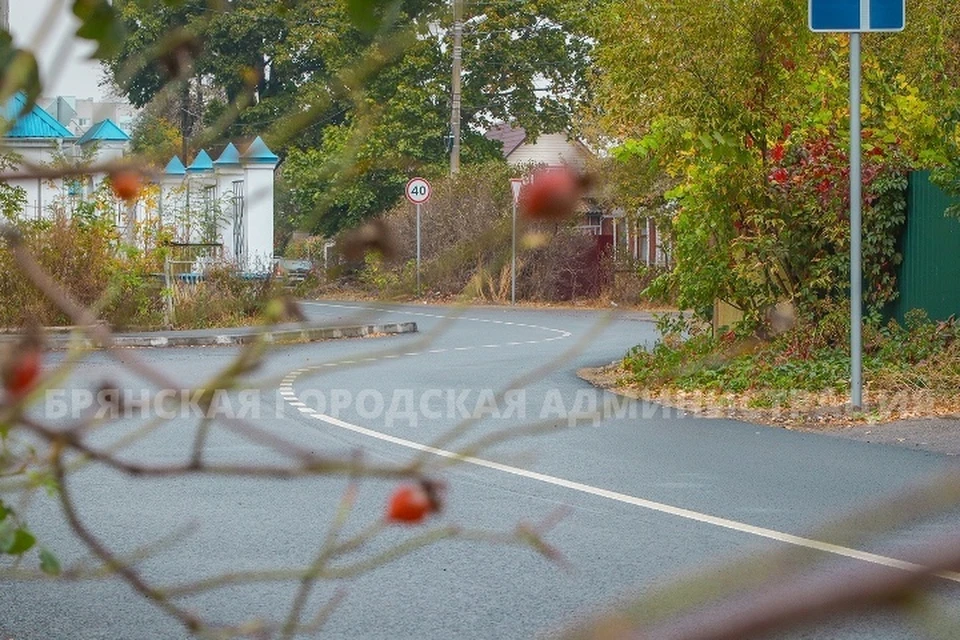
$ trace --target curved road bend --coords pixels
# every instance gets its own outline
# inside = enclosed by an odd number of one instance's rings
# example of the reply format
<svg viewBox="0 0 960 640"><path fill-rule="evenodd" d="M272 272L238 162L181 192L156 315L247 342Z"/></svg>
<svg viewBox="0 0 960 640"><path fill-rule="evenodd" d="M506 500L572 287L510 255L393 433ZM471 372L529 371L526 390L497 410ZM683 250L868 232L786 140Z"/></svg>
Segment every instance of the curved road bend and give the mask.
<svg viewBox="0 0 960 640"><path fill-rule="evenodd" d="M655 330L647 315L622 311L594 336L606 313L585 311L309 303L311 317L346 324L360 318L418 322L421 333L380 340L346 340L298 346L271 357L266 373L278 384L262 393L256 406L258 425L319 452L340 453L363 447L370 460L401 463L415 456L441 457L476 438L547 419L550 433L508 439L445 472L449 505L441 520L473 529L510 530L518 521L535 522L565 508L566 516L548 537L572 567L566 571L525 549L461 542L440 543L341 584L349 594L325 627L329 638L526 638L547 634L623 596L724 561L790 545L819 549L826 563L899 563L894 550L955 529L956 513L853 549L806 537L819 523L922 480L953 463L951 457L722 420L697 419L601 394L575 376L576 368L611 362L632 345L655 341ZM97 533L123 549L133 549L192 521L198 524L185 541L144 561L142 571L163 583L235 569L303 566L323 539L326 524L344 488L343 479L311 479L285 482L193 477L144 482L92 468L78 474L73 482L83 516ZM0 598L0 632L15 639L180 638L186 634L172 621L135 597L127 587L111 581L6 585ZM290 584L263 584L220 590L188 601L191 607L225 621L281 614L294 592ZM144 350L136 352L187 386L199 383L236 355L234 348ZM915 638L917 630L890 616L837 620L825 628L799 631L789 637L835 639ZM192 441L196 419L175 418L127 455L156 462L182 460ZM37 500L29 520L66 562L81 553L49 500ZM210 441L209 459L260 462L274 459L261 449L217 430ZM357 529L382 514L390 483L365 481L349 528ZM94 355L78 370L70 389L87 389L117 374L103 355ZM436 448L429 448L465 414L480 408L487 417L462 440ZM494 396L520 377L553 362L549 370L506 398ZM960 585L945 579L939 596L952 611L959 609ZM570 412L589 410L592 398L608 418L570 422ZM393 527L369 551L403 540L411 531ZM333 593L333 585L321 584L312 605L319 606ZM108 443L127 422L97 434ZM141 383L121 377L120 388L136 390Z"/></svg>

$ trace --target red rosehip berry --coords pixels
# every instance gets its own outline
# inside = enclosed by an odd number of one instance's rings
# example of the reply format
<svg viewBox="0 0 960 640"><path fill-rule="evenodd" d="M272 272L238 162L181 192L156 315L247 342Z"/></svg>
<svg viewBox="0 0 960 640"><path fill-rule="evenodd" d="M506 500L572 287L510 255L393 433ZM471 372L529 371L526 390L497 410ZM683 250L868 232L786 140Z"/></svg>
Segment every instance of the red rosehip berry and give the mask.
<svg viewBox="0 0 960 640"><path fill-rule="evenodd" d="M583 193L587 179L568 168L552 168L537 172L530 183L526 184L521 191L519 203L521 215L534 220L560 220L573 214Z"/></svg>
<svg viewBox="0 0 960 640"><path fill-rule="evenodd" d="M112 188L116 197L129 203L136 200L139 196L142 186L142 178L138 172L130 170L122 170L112 173L110 176Z"/></svg>
<svg viewBox="0 0 960 640"><path fill-rule="evenodd" d="M3 387L12 398L20 398L27 394L33 387L39 376L41 368L41 355L39 349L31 347L16 350L4 368L3 373Z"/></svg>
<svg viewBox="0 0 960 640"><path fill-rule="evenodd" d="M424 480L416 484L405 484L396 488L389 498L387 512L387 520L394 523L413 524L419 523L432 513L439 512L441 508L440 495L440 486L430 481Z"/></svg>

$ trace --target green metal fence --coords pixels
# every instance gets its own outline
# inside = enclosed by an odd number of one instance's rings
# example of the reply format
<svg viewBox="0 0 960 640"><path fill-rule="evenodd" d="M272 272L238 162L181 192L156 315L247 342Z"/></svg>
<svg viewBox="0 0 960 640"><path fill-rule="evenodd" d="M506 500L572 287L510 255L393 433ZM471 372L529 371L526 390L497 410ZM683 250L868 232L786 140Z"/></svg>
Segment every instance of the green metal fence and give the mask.
<svg viewBox="0 0 960 640"><path fill-rule="evenodd" d="M909 178L907 219L901 241L903 260L898 276L900 294L892 309L892 313L901 323L906 312L912 309L925 309L932 319L942 320L954 315L960 318L960 219L945 216L944 212L953 200L931 182L929 172L914 172Z"/></svg>

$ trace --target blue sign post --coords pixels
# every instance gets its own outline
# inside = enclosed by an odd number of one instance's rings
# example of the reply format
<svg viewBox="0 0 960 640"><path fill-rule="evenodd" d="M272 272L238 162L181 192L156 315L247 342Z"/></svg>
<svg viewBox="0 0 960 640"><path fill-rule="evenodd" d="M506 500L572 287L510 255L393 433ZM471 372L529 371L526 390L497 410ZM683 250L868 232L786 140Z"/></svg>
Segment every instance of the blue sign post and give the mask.
<svg viewBox="0 0 960 640"><path fill-rule="evenodd" d="M851 231L850 254L851 342L851 406L859 410L863 407L862 390L862 196L861 145L861 33L903 31L906 21L905 0L809 0L809 28L815 32L850 32L850 215Z"/></svg>

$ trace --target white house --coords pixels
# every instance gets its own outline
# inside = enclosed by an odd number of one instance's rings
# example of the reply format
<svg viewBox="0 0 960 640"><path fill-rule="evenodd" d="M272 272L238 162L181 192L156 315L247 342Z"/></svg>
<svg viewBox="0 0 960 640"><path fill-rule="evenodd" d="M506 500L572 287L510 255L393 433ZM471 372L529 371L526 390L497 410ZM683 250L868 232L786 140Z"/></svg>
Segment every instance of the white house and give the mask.
<svg viewBox="0 0 960 640"><path fill-rule="evenodd" d="M509 164L516 166L523 165L570 166L583 170L593 154L587 146L563 133L542 134L535 139L530 140L523 128L502 124L494 127L485 133L485 138L501 142L503 156Z"/></svg>
<svg viewBox="0 0 960 640"><path fill-rule="evenodd" d="M274 245L274 172L279 159L258 136L241 152L233 143L227 144L215 162L205 150L199 151L187 168L178 157L172 158L153 185L144 188L140 200L131 207L109 195L117 224L130 241L146 227L160 226L172 230L175 239L182 243L205 243L222 246L222 256L246 271L266 271L272 268ZM7 173L6 182L24 189L26 204L20 215L33 219L68 216L75 212L77 203L93 196L108 176L95 173L84 180L69 179L15 178L17 173L52 165L58 160L88 159L95 165L120 160L129 152L129 136L110 118L97 122L77 138L53 116L36 105L24 114L26 96L18 94L9 101L2 113L9 127L3 138L1 151L17 159L17 167Z"/></svg>
<svg viewBox="0 0 960 640"><path fill-rule="evenodd" d="M581 228L587 233L598 236L613 249L615 257L624 251L635 260L648 266L666 266L669 262L668 245L660 236L654 219L643 215L627 216L621 208L607 211L588 202ZM502 124L494 127L485 133L486 138L500 142L504 159L512 166L533 165L574 167L579 170L585 169L594 154L585 144L564 133L543 134L532 140L523 128Z"/></svg>

